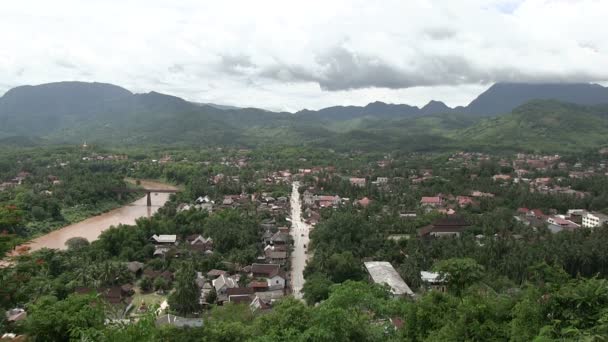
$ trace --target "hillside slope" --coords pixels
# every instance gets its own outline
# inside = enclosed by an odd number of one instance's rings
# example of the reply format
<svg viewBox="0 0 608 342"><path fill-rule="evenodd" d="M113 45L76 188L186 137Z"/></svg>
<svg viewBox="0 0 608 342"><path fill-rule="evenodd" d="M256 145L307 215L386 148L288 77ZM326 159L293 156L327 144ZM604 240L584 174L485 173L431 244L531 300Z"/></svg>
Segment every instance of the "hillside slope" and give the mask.
<svg viewBox="0 0 608 342"><path fill-rule="evenodd" d="M494 118L484 120L468 128L452 132L449 136L456 138L464 145L472 146L509 147L527 150L550 151L569 151L580 150L608 144L608 111L605 107L593 106L585 106L563 103L551 100L535 100L516 108L512 113Z"/></svg>

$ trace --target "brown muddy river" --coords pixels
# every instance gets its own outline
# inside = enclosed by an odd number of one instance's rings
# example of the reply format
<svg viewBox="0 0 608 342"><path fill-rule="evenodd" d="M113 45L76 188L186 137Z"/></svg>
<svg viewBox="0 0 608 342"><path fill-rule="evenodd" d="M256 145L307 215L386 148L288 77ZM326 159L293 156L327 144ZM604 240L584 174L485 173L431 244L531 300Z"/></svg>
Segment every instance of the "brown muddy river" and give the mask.
<svg viewBox="0 0 608 342"><path fill-rule="evenodd" d="M44 248L59 249L66 249L65 242L72 237L83 237L90 241L96 240L102 232L112 226L123 224L130 225L135 224L135 220L142 217L149 217L153 214L168 201L170 193L151 193L152 207L147 207L145 196L129 204L100 215L92 217L77 223L69 225L39 237L27 243L30 252ZM176 189L175 187L167 184L151 181L147 181L141 180L141 186L148 189Z"/></svg>

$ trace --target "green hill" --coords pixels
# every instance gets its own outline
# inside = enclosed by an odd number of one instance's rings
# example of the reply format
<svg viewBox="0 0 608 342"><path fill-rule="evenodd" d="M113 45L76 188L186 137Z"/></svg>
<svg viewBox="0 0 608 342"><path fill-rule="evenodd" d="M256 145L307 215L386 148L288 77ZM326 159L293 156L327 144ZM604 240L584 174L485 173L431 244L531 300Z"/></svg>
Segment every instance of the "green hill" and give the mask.
<svg viewBox="0 0 608 342"><path fill-rule="evenodd" d="M266 145L309 145L336 149L424 151L454 149L513 149L537 151L576 151L608 145L608 106L589 106L570 104L549 100L536 100L515 108L511 113L493 118L483 118L475 114L450 112L450 108L439 102L433 102L421 109L402 105L371 104L365 107L333 107L313 115L272 112L253 108L220 108L188 102L180 98L158 93L134 94L123 88L108 84L75 82L63 82L34 86L15 87L0 98L0 145L32 145L49 143L74 144L85 140L91 143L111 145L227 145L252 147ZM503 88L513 91L519 87L496 86L490 93L494 93ZM489 96L483 96L484 106L490 106ZM405 115L403 111L415 108L417 113ZM449 111L440 115L431 113L439 110ZM555 91L552 87L543 86L539 89ZM556 86L560 91L569 87ZM593 86L600 92L605 88ZM325 117L329 112L332 119Z"/></svg>
<svg viewBox="0 0 608 342"><path fill-rule="evenodd" d="M573 151L602 146L608 144L608 110L604 107L595 107L570 104L549 100L535 100L516 108L512 113L490 119L486 119L468 128L449 133L449 136L458 139L464 146L479 147L491 147L512 148L536 151Z"/></svg>

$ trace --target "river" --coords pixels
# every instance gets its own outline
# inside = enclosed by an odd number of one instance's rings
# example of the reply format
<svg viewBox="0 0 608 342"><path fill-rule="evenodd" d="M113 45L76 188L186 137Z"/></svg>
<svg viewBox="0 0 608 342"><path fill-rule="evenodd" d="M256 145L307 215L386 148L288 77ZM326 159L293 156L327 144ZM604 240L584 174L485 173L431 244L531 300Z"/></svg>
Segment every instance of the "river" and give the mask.
<svg viewBox="0 0 608 342"><path fill-rule="evenodd" d="M116 226L120 224L133 225L138 218L151 216L168 201L170 193L152 193L152 206L148 208L147 203L146 196L124 206L64 227L34 239L26 243L30 252L44 248L59 249L66 249L65 242L72 237L83 237L90 241L96 240L102 232L112 226ZM141 180L141 186L148 189L176 189L175 187L167 184L153 181L147 181Z"/></svg>

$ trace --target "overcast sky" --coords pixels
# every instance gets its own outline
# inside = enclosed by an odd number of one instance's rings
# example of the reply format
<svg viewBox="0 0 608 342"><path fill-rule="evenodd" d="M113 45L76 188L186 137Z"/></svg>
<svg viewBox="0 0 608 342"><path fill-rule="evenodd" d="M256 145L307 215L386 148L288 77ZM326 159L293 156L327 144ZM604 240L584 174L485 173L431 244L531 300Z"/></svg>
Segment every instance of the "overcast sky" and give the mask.
<svg viewBox="0 0 608 342"><path fill-rule="evenodd" d="M465 105L495 81L541 82L595 82L605 84L608 79L608 0L362 0L243 1L79 0L2 0L0 13L0 95L13 86L68 80L94 81L114 83L135 92L159 91L195 101L285 110L316 109L333 105L361 105L378 100L393 103L406 103L420 106L432 99L441 100L452 106Z"/></svg>

